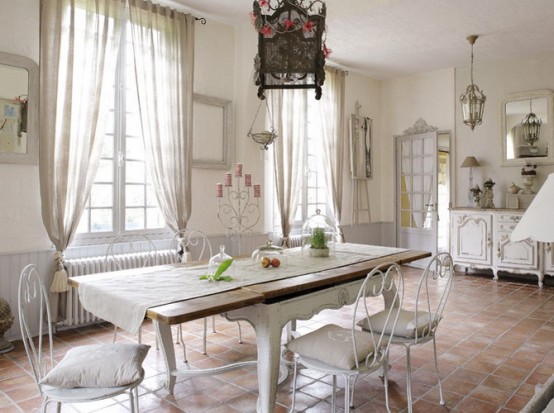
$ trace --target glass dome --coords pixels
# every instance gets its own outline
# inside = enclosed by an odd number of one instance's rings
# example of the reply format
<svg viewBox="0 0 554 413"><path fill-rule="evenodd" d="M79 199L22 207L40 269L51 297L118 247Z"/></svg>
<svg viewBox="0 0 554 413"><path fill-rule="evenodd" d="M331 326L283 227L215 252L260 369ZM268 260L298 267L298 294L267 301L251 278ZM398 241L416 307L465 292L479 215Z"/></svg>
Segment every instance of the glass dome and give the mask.
<svg viewBox="0 0 554 413"><path fill-rule="evenodd" d="M209 261L208 270L209 274L211 275L215 274L216 271L223 262L229 259L232 259L232 257L225 253L225 246L220 244L220 252L211 257ZM225 275L229 275L234 276L234 265L232 265L225 271Z"/></svg>
<svg viewBox="0 0 554 413"><path fill-rule="evenodd" d="M282 247L276 246L273 245L271 240L268 240L266 245L264 245L256 249L252 254L252 261L257 264L264 268L273 268L286 267L287 262L287 258Z"/></svg>
<svg viewBox="0 0 554 413"><path fill-rule="evenodd" d="M302 229L302 252L312 256L325 257L330 255L334 255L335 247L337 240L336 223L334 219L322 214L320 210L318 209L315 214L308 218L304 223Z"/></svg>

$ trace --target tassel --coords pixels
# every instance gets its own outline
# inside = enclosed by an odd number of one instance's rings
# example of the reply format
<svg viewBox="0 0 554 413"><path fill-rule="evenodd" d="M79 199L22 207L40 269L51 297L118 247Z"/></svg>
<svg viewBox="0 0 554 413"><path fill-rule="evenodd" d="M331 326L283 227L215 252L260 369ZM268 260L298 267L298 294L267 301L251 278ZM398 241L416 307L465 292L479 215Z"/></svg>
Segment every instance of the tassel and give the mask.
<svg viewBox="0 0 554 413"><path fill-rule="evenodd" d="M60 293L65 292L69 290L67 279L67 273L63 265L63 253L58 251L55 255L55 259L57 262L56 267L57 265L57 270L55 274L54 273L54 278L50 288L51 293Z"/></svg>

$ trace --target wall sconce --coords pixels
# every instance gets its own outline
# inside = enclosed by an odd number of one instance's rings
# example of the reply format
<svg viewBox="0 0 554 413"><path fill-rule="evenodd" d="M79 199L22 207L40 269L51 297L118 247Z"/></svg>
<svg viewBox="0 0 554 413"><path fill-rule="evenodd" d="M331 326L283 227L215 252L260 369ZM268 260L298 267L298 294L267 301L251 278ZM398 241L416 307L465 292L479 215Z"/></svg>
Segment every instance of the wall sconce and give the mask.
<svg viewBox="0 0 554 413"><path fill-rule="evenodd" d="M529 150L530 154L538 154L539 148L533 145L540 139L540 131L542 123L542 120L536 116L532 109L532 99L530 99L530 113L526 115L521 123L523 130L523 137L524 141L530 145Z"/></svg>
<svg viewBox="0 0 554 413"><path fill-rule="evenodd" d="M250 15L255 28L258 32L258 53L255 59L255 84L259 86L257 95L261 99L265 99L264 89L315 89L316 99L320 99L325 78L325 59L331 51L326 47L324 38L325 30L326 7L324 2L320 0L310 1L306 0L254 0L253 5L253 11Z"/></svg>
<svg viewBox="0 0 554 413"><path fill-rule="evenodd" d="M463 123L469 126L473 132L475 126L482 123L484 109L484 105L487 97L479 90L478 86L474 84L473 77L473 46L478 36L476 35L471 35L467 37L467 39L471 46L471 84L466 89L465 93L460 96L460 101L462 105Z"/></svg>

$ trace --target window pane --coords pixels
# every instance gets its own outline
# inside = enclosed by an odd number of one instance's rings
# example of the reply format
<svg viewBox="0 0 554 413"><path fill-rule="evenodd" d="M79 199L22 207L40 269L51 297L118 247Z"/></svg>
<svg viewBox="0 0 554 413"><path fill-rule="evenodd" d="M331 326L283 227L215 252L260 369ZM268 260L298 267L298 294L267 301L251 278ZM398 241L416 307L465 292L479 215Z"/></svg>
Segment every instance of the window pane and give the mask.
<svg viewBox="0 0 554 413"><path fill-rule="evenodd" d="M313 203L317 202L317 190L314 188L308 188L307 195L307 202L309 203Z"/></svg>
<svg viewBox="0 0 554 413"><path fill-rule="evenodd" d="M85 209L82 214L79 224L77 228L77 233L84 233L89 232L88 224L89 220L89 209Z"/></svg>
<svg viewBox="0 0 554 413"><path fill-rule="evenodd" d="M129 136L126 140L126 153L128 159L140 160L144 160L145 158L144 146L141 138L129 138Z"/></svg>
<svg viewBox="0 0 554 413"><path fill-rule="evenodd" d="M148 185L147 188L147 202L146 204L147 206L158 207L157 200L154 190L152 186L153 185Z"/></svg>
<svg viewBox="0 0 554 413"><path fill-rule="evenodd" d="M129 160L125 162L126 168L126 174L125 181L128 183L139 183L143 184L145 181L145 163L138 161L129 161Z"/></svg>
<svg viewBox="0 0 554 413"><path fill-rule="evenodd" d="M132 112L134 113L127 113L126 120L126 135L128 136L137 137L142 136L142 130L141 126L140 119L137 112Z"/></svg>
<svg viewBox="0 0 554 413"><path fill-rule="evenodd" d="M109 110L107 115L105 128L105 133L113 136L114 132L115 122L115 114L113 109Z"/></svg>
<svg viewBox="0 0 554 413"><path fill-rule="evenodd" d="M91 232L104 232L113 231L112 209L94 209L90 211L91 217Z"/></svg>
<svg viewBox="0 0 554 413"><path fill-rule="evenodd" d="M113 185L109 184L94 184L92 187L90 197L91 207L113 207Z"/></svg>
<svg viewBox="0 0 554 413"><path fill-rule="evenodd" d="M113 160L101 159L99 163L95 178L95 182L105 182L103 183L109 182L113 182Z"/></svg>
<svg viewBox="0 0 554 413"><path fill-rule="evenodd" d="M126 185L125 188L126 194L125 205L128 207L134 207L141 206L141 207L145 205L145 189L144 185Z"/></svg>
<svg viewBox="0 0 554 413"><path fill-rule="evenodd" d="M106 134L104 137L103 144L101 152L101 158L114 158L114 136L110 134Z"/></svg>
<svg viewBox="0 0 554 413"><path fill-rule="evenodd" d="M125 226L125 230L141 230L145 228L144 220L145 222L144 209L142 208L126 208Z"/></svg>

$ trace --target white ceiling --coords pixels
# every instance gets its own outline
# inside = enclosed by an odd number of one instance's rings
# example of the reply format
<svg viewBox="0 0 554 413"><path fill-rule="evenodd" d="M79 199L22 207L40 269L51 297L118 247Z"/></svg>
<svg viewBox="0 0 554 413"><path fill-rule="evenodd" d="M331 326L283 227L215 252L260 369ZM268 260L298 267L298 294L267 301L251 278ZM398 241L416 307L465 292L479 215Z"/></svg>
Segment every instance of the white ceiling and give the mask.
<svg viewBox="0 0 554 413"><path fill-rule="evenodd" d="M474 47L475 69L477 73L479 63L533 54L554 49L554 0L326 0L327 10L327 44L332 50L330 61L347 69L366 74L377 79L385 79L452 67L468 66L470 61L470 46L465 38L472 33L480 36ZM196 15L219 21L235 24L249 24L248 14L252 9L252 0L168 0L164 3L173 4Z"/></svg>

